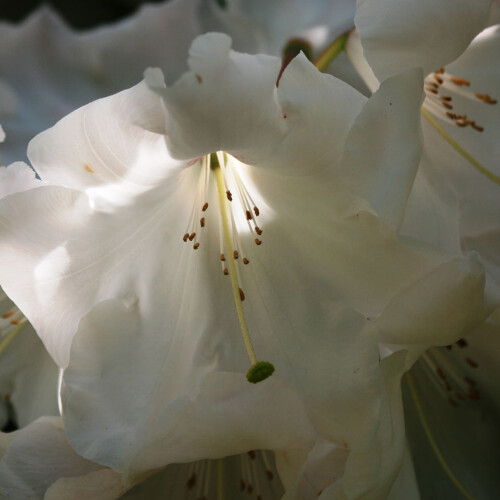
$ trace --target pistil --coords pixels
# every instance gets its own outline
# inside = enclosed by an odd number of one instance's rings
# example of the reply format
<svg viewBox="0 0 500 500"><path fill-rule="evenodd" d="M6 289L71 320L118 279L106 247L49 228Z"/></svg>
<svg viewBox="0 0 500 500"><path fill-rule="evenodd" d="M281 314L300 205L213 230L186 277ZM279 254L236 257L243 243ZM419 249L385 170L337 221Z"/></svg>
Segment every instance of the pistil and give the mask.
<svg viewBox="0 0 500 500"><path fill-rule="evenodd" d="M217 154L213 153L210 157L210 168L214 173L216 180L221 220L222 230L224 238L225 250L224 261L227 263L235 305L246 350L252 366L247 373L247 378L249 382L256 383L266 379L274 372L274 368L271 363L263 361L258 361L254 349L247 324L242 302L245 297L238 281L237 271L235 262L236 254L233 245L230 217L228 213L227 205L228 201L226 184L223 171Z"/></svg>

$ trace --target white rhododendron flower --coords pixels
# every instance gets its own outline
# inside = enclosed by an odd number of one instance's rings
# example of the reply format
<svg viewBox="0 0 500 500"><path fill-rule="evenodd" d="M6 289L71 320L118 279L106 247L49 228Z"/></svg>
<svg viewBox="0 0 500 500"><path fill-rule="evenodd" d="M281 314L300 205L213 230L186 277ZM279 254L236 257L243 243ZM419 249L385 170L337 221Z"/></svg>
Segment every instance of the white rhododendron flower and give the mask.
<svg viewBox="0 0 500 500"><path fill-rule="evenodd" d="M500 277L498 264L500 203L500 183L498 129L500 125L497 101L500 84L498 57L500 46L499 25L480 31L488 25L497 22L498 4L493 2L423 3L379 1L361 3L355 21L361 37L353 35L347 45L347 52L373 91L382 79L417 65L427 73L424 85L426 96L422 107L424 144L422 157L400 232L432 243L450 251L477 252L485 264L490 287L497 295L500 289ZM463 339L447 348L431 348L418 362L407 379L408 410L411 439L422 495L435 494L444 498L459 496L485 498L498 490L498 420L500 400L498 390L498 347L500 340L497 310L481 328L467 330ZM456 438L466 428L464 439ZM481 460L469 460L480 453Z"/></svg>
<svg viewBox="0 0 500 500"><path fill-rule="evenodd" d="M434 251L411 241L399 241L392 229L399 225L419 160L419 117L423 84L421 70L411 70L386 81L370 100L337 79L320 73L301 54L288 65L276 86L281 63L277 57L243 55L231 50L228 36L212 34L197 38L190 51L189 70L173 86L165 87L160 70L147 70L145 83L77 110L31 142L28 154L40 177L49 184L0 200L0 277L6 291L33 323L53 358L65 369L62 395L66 437L75 451L88 460L121 472L128 486L150 471L174 463L218 458L254 450L269 450L298 455L282 479L290 496L317 497L380 498L388 493L405 451L399 379L408 363L405 350L379 361L379 340L417 349L455 341L484 318L489 308L484 302L484 271L476 256L465 257ZM244 377L259 359L273 363L276 373L255 386ZM316 474L327 464L331 464L332 475ZM450 322L448 313L455 308L462 312ZM250 381L263 379L250 372Z"/></svg>

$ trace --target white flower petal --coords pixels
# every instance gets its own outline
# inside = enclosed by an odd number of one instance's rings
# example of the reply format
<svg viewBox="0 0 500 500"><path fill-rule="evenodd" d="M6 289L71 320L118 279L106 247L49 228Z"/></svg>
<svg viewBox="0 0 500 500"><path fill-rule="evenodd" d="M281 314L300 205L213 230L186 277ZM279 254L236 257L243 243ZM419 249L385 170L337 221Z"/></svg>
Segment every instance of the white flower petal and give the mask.
<svg viewBox="0 0 500 500"><path fill-rule="evenodd" d="M61 420L55 417L44 417L31 424L23 430L15 432L5 454L0 462L0 491L12 498L19 498L42 499L46 489L55 481L61 477L84 475L100 467L90 462L77 455L66 442Z"/></svg>
<svg viewBox="0 0 500 500"><path fill-rule="evenodd" d="M492 0L480 0L473 2L466 0L446 0L438 2L427 0L416 2L412 0L360 0L358 4L354 22L361 37L364 54L378 79L382 81L401 72L414 67L421 67L426 75L456 59L467 47L474 37L487 26Z"/></svg>
<svg viewBox="0 0 500 500"><path fill-rule="evenodd" d="M166 336L161 327L139 317L137 306L129 309L116 302L107 302L96 307L81 323L81 328L74 341L71 360L64 376L63 401L68 438L71 444L84 456L100 463L124 470L132 469L135 473L173 463L220 457L255 449L277 449L307 445L314 435L300 401L295 394L274 378L256 386L250 385L241 373L213 373L204 380L213 366L200 358L205 349L199 334L189 330L189 324L176 335ZM267 426L260 425L264 419Z"/></svg>
<svg viewBox="0 0 500 500"><path fill-rule="evenodd" d="M42 185L41 181L37 179L34 171L29 166L22 162L16 162L6 167L0 167L0 199L8 195L13 193L25 191Z"/></svg>
<svg viewBox="0 0 500 500"><path fill-rule="evenodd" d="M158 88L152 80L154 74L147 71L146 80L165 99L167 141L173 156L187 160L219 150L223 150L252 165L278 169L295 174L309 174L327 167L339 157L341 146L349 128L365 101L364 97L341 81L321 73L302 55L297 56L285 70L276 89L275 85L282 62L277 58L262 55L251 56L230 51L231 41L227 36L213 33L197 38L191 48L189 61L190 69L174 86L166 89ZM317 131L314 135L309 132L312 127Z"/></svg>
<svg viewBox="0 0 500 500"><path fill-rule="evenodd" d="M413 69L390 79L386 80L365 106L349 132L342 160L346 181L360 196L368 201L382 220L393 229L397 229L401 222L409 193L413 183L419 162L421 146L420 135L420 108L423 96L422 88L423 78L420 69Z"/></svg>
<svg viewBox="0 0 500 500"><path fill-rule="evenodd" d="M456 258L441 266L435 271L424 277L392 300L377 321L381 334L382 341L391 344L410 344L444 345L449 344L462 337L489 314L483 303L484 283L484 268L475 253L469 257Z"/></svg>

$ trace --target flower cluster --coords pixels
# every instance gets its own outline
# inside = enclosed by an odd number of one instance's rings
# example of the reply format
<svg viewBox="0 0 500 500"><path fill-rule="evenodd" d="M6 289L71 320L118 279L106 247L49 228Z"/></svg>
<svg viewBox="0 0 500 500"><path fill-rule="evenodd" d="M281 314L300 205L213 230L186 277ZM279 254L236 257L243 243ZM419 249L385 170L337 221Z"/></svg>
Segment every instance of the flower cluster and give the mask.
<svg viewBox="0 0 500 500"><path fill-rule="evenodd" d="M0 497L46 499L365 499L431 498L440 482L439 498L485 498L499 486L495 466L499 429L498 365L500 286L498 204L500 173L495 171L498 78L498 7L494 1L422 2L399 0L290 2L175 0L143 9L132 19L104 29L75 34L49 9L43 9L19 26L0 25L4 47L0 52L0 160L9 166L0 167L0 286ZM470 429L460 448L452 432L464 434L463 424ZM473 452L485 457L473 465L465 461Z"/></svg>

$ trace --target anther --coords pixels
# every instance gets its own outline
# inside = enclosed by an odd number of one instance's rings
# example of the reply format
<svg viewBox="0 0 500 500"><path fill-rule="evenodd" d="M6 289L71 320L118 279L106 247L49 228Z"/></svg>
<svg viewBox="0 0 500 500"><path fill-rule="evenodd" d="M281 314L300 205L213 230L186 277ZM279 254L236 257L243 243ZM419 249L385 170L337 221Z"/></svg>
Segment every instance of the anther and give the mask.
<svg viewBox="0 0 500 500"><path fill-rule="evenodd" d="M480 132L482 132L484 129L484 127L477 125L474 121L469 124L476 130Z"/></svg>
<svg viewBox="0 0 500 500"><path fill-rule="evenodd" d="M244 259L243 257L243 262L245 265L249 264L249 260L245 257Z"/></svg>
<svg viewBox="0 0 500 500"><path fill-rule="evenodd" d="M11 324L16 325L20 324L23 320L23 319L18 318L16 319L12 319L10 322Z"/></svg>
<svg viewBox="0 0 500 500"><path fill-rule="evenodd" d="M254 460L255 460L256 457L255 452L254 450L251 450L247 452L251 459Z"/></svg>
<svg viewBox="0 0 500 500"><path fill-rule="evenodd" d="M446 114L450 119L454 120L458 117L457 116L455 113L447 112L446 112Z"/></svg>
<svg viewBox="0 0 500 500"><path fill-rule="evenodd" d="M469 81L462 78L452 77L450 77L450 81L456 85L461 86L470 86L470 82Z"/></svg>
<svg viewBox="0 0 500 500"><path fill-rule="evenodd" d="M234 260L237 260L239 258L239 254L237 250L234 250L233 255Z"/></svg>
<svg viewBox="0 0 500 500"><path fill-rule="evenodd" d="M248 210L246 210L246 216L247 220L252 220L252 215L250 211Z"/></svg>
<svg viewBox="0 0 500 500"><path fill-rule="evenodd" d="M16 311L14 310L10 310L12 311L9 311L5 313L3 313L1 317L4 319L8 318L15 314Z"/></svg>
<svg viewBox="0 0 500 500"><path fill-rule="evenodd" d="M450 96L445 96L441 95L440 98L442 100L447 101L451 101L452 99L452 97Z"/></svg>
<svg viewBox="0 0 500 500"><path fill-rule="evenodd" d="M477 368L478 367L478 363L477 363L470 358L468 357L465 358L465 359L468 364L473 368Z"/></svg>
<svg viewBox="0 0 500 500"><path fill-rule="evenodd" d="M183 237L183 241L185 242L187 241L189 237L189 233L185 233Z"/></svg>
<svg viewBox="0 0 500 500"><path fill-rule="evenodd" d="M205 227L205 219L203 216L200 220L200 225L201 227Z"/></svg>
<svg viewBox="0 0 500 500"><path fill-rule="evenodd" d="M224 253L221 253L220 256L220 261L223 262L225 261L225 257Z"/></svg>
<svg viewBox="0 0 500 500"><path fill-rule="evenodd" d="M461 348L464 348L468 346L468 342L463 338L462 338L457 341L456 340L456 344Z"/></svg>
<svg viewBox="0 0 500 500"><path fill-rule="evenodd" d="M196 237L196 233L194 232L189 235L189 240L192 241L194 241L192 240Z"/></svg>
<svg viewBox="0 0 500 500"><path fill-rule="evenodd" d="M240 300L243 302L245 299L245 295L242 289L240 287L239 290Z"/></svg>
<svg viewBox="0 0 500 500"><path fill-rule="evenodd" d="M195 473L193 473L186 483L186 486L188 490L193 489L196 484L196 480L197 478Z"/></svg>
<svg viewBox="0 0 500 500"><path fill-rule="evenodd" d="M496 104L497 102L497 100L492 98L487 94L485 94L475 93L475 97L487 104Z"/></svg>
<svg viewBox="0 0 500 500"><path fill-rule="evenodd" d="M226 275L230 274L229 273L228 269L226 268L223 269L223 274Z"/></svg>
<svg viewBox="0 0 500 500"><path fill-rule="evenodd" d="M199 248L200 244L201 243L197 242L193 245L193 249L196 250Z"/></svg>
<svg viewBox="0 0 500 500"><path fill-rule="evenodd" d="M455 407L459 407L459 404L450 397L451 398L448 398L449 403L453 406Z"/></svg>
<svg viewBox="0 0 500 500"><path fill-rule="evenodd" d="M209 205L208 202L205 202L205 203L202 208L202 210L204 213L207 209Z"/></svg>
<svg viewBox="0 0 500 500"><path fill-rule="evenodd" d="M434 72L436 74L443 74L445 72L445 68L443 67L439 69Z"/></svg>
<svg viewBox="0 0 500 500"><path fill-rule="evenodd" d="M434 94L438 94L438 90L435 88L431 87L429 88L429 87L425 89L425 90Z"/></svg>
<svg viewBox="0 0 500 500"><path fill-rule="evenodd" d="M447 102L445 101L441 101L441 104L446 108L451 110L452 108L453 110L453 106Z"/></svg>
<svg viewBox="0 0 500 500"><path fill-rule="evenodd" d="M254 206L253 209L256 216L259 216L260 215L260 211L259 211L258 207Z"/></svg>
<svg viewBox="0 0 500 500"><path fill-rule="evenodd" d="M226 192L227 199L230 201L232 201L232 195L230 191L228 189Z"/></svg>
<svg viewBox="0 0 500 500"><path fill-rule="evenodd" d="M442 78L436 74L433 75L437 83L442 84L443 82L443 78Z"/></svg>
<svg viewBox="0 0 500 500"><path fill-rule="evenodd" d="M254 240L255 244L259 246L260 244L261 246L262 242L260 239L256 238Z"/></svg>
<svg viewBox="0 0 500 500"><path fill-rule="evenodd" d="M260 236L262 234L262 230L257 226L255 226L255 230L258 235Z"/></svg>

